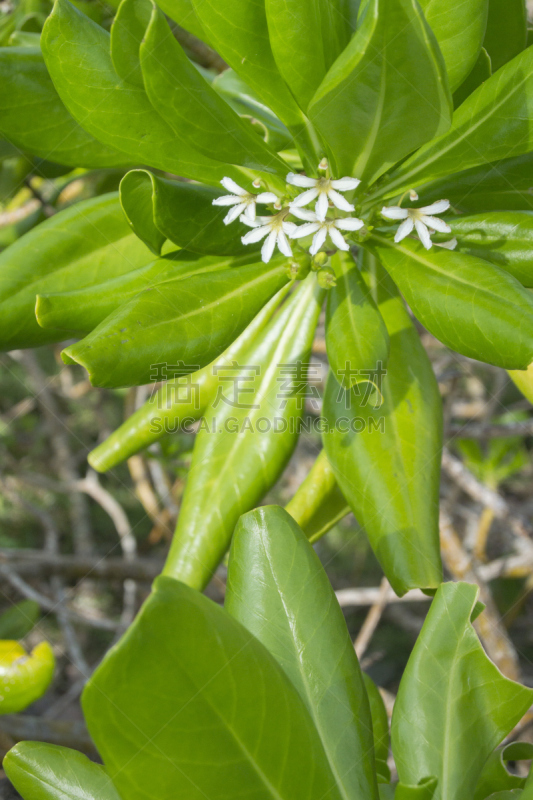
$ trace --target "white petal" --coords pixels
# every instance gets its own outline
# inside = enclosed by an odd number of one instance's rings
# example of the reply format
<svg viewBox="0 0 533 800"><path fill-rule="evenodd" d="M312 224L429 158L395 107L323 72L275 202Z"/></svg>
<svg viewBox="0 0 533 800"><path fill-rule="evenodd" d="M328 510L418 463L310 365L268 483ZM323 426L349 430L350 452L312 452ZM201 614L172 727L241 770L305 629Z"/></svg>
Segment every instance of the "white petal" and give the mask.
<svg viewBox="0 0 533 800"><path fill-rule="evenodd" d="M258 242L271 232L271 228L268 226L260 226L250 231L243 236L241 240L245 245Z"/></svg>
<svg viewBox="0 0 533 800"><path fill-rule="evenodd" d="M327 195L324 193L320 193L317 202L315 206L316 215L320 221L324 221L328 212L329 204Z"/></svg>
<svg viewBox="0 0 533 800"><path fill-rule="evenodd" d="M244 216L251 221L255 223L256 217L256 206L255 202L249 202L245 207Z"/></svg>
<svg viewBox="0 0 533 800"><path fill-rule="evenodd" d="M224 177L221 181L221 183L228 191L240 196L245 196L248 192L237 184L232 179L228 177Z"/></svg>
<svg viewBox="0 0 533 800"><path fill-rule="evenodd" d="M311 255L315 255L320 249L324 243L326 239L327 234L327 230L325 226L316 233L314 237L309 251Z"/></svg>
<svg viewBox="0 0 533 800"><path fill-rule="evenodd" d="M257 218L254 220L252 220L247 216L243 214L240 218L240 221L245 224L249 227L253 228L257 228L265 225L266 223L263 218Z"/></svg>
<svg viewBox="0 0 533 800"><path fill-rule="evenodd" d="M282 254L290 258L293 255L292 250L285 233L282 230L278 232L277 241L278 247Z"/></svg>
<svg viewBox="0 0 533 800"><path fill-rule="evenodd" d="M349 246L340 232L336 227L332 226L329 229L329 235L332 241L339 249L347 251L349 250Z"/></svg>
<svg viewBox="0 0 533 800"><path fill-rule="evenodd" d="M317 180L306 176L294 173L289 173L286 178L287 183L296 186L304 188L309 188L315 186Z"/></svg>
<svg viewBox="0 0 533 800"><path fill-rule="evenodd" d="M336 180L331 181L331 186L335 189L341 191L347 191L356 189L361 182L361 181L355 178L344 177L344 178Z"/></svg>
<svg viewBox="0 0 533 800"><path fill-rule="evenodd" d="M289 235L293 239L298 239L303 238L312 234L316 233L321 227L320 223L307 223L303 225L299 226L295 226L295 230Z"/></svg>
<svg viewBox="0 0 533 800"><path fill-rule="evenodd" d="M359 230L364 226L364 222L357 218L353 217L344 218L335 220L335 227L341 230L355 231Z"/></svg>
<svg viewBox="0 0 533 800"><path fill-rule="evenodd" d="M298 218L310 222L317 222L318 218L315 212L309 209L305 209L291 206L292 204L288 207L290 207L292 214Z"/></svg>
<svg viewBox="0 0 533 800"><path fill-rule="evenodd" d="M416 230L421 241L424 246L427 250L431 249L432 245L431 237L427 228L425 224L420 220L415 220L415 224Z"/></svg>
<svg viewBox="0 0 533 800"><path fill-rule="evenodd" d="M216 198L211 203L216 206L226 206L233 205L241 203L241 199L239 196L231 195L227 195Z"/></svg>
<svg viewBox="0 0 533 800"><path fill-rule="evenodd" d="M386 218L394 220L406 219L408 216L408 210L400 207L383 207L381 211L381 215Z"/></svg>
<svg viewBox="0 0 533 800"><path fill-rule="evenodd" d="M450 206L450 202L447 200L440 200L428 206L422 207L419 209L422 213L427 214L438 214L448 210Z"/></svg>
<svg viewBox="0 0 533 800"><path fill-rule="evenodd" d="M446 242L440 243L434 243L436 246L444 248L444 249L453 250L457 247L458 242L456 238L455 237L450 240Z"/></svg>
<svg viewBox="0 0 533 800"><path fill-rule="evenodd" d="M318 196L319 193L317 188L313 188L299 195L290 203L291 207L301 207L307 205Z"/></svg>
<svg viewBox="0 0 533 800"><path fill-rule="evenodd" d="M245 204L241 204L231 209L224 219L223 221L226 226L231 223L237 219L244 210L246 214L247 209Z"/></svg>
<svg viewBox="0 0 533 800"><path fill-rule="evenodd" d="M282 223L282 229L284 233L290 236L293 231L298 227L295 223L289 221L285 221L283 222Z"/></svg>
<svg viewBox="0 0 533 800"><path fill-rule="evenodd" d="M278 199L277 195L271 192L264 192L257 195L255 201L256 203L265 204L275 203Z"/></svg>
<svg viewBox="0 0 533 800"><path fill-rule="evenodd" d="M437 231L444 233L450 233L451 229L449 225L444 221L436 217L424 215L421 217L421 221L425 223L429 227Z"/></svg>
<svg viewBox="0 0 533 800"><path fill-rule="evenodd" d="M398 243L408 236L412 231L414 227L414 222L410 217L405 219L399 227L394 238L394 242Z"/></svg>
<svg viewBox="0 0 533 800"><path fill-rule="evenodd" d="M271 231L269 234L262 247L261 253L263 262L268 263L270 260L273 254L278 236L277 231Z"/></svg>
<svg viewBox="0 0 533 800"><path fill-rule="evenodd" d="M354 211L355 207L350 203L340 194L331 188L328 193L329 198L338 209L348 212Z"/></svg>

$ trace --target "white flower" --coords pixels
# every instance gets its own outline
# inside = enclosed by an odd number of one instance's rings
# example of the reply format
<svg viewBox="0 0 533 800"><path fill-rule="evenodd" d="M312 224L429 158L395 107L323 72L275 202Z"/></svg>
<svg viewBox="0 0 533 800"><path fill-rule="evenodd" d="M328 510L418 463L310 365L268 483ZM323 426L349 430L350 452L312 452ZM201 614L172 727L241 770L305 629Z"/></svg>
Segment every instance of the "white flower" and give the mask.
<svg viewBox="0 0 533 800"><path fill-rule="evenodd" d="M221 180L221 184L232 194L219 197L213 200L213 205L222 206L233 206L222 222L227 225L234 221L244 212L247 219L254 221L256 217L256 203L264 204L275 203L278 199L274 193L270 192L265 192L255 195L245 190L229 177L226 177Z"/></svg>
<svg viewBox="0 0 533 800"><path fill-rule="evenodd" d="M381 214L388 219L395 220L403 220L396 233L394 240L397 244L405 238L415 229L424 247L428 250L433 246L428 228L443 233L450 233L451 229L445 222L431 215L445 212L450 206L449 200L441 200L429 205L417 209L411 208L405 209L398 206L382 208Z"/></svg>
<svg viewBox="0 0 533 800"><path fill-rule="evenodd" d="M309 251L311 255L316 255L325 242L327 235L336 247L345 251L349 251L349 246L340 232L341 230L346 231L356 231L361 229L365 224L362 220L352 217L321 220L315 212L298 209L292 209L293 214L303 220L307 220L306 224L299 226L295 226L295 230L289 235L293 239L303 238L312 234L315 234Z"/></svg>
<svg viewBox="0 0 533 800"><path fill-rule="evenodd" d="M316 198L318 198L315 208L316 213L319 220L325 220L329 205L329 200L337 208L343 211L350 212L354 211L354 206L347 201L339 192L354 190L361 183L358 179L346 177L341 179L335 180L325 177L314 179L301 174L289 173L286 179L289 184L307 189L306 191L296 197L290 204L291 209L300 208L309 204Z"/></svg>
<svg viewBox="0 0 533 800"><path fill-rule="evenodd" d="M285 209L280 213L271 217L262 217L254 221L243 215L240 220L253 229L242 237L242 241L245 245L257 242L267 237L262 247L261 253L263 262L268 263L272 257L276 244L283 255L289 257L293 256L291 247L287 237L291 235L296 228L296 224L285 220L289 210Z"/></svg>

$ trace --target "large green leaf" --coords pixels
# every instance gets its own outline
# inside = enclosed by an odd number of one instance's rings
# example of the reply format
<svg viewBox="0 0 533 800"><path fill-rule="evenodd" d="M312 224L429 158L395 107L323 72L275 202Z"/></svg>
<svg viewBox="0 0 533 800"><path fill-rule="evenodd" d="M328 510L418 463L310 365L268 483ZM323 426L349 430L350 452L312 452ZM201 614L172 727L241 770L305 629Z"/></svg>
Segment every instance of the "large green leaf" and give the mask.
<svg viewBox="0 0 533 800"><path fill-rule="evenodd" d="M477 601L478 587L463 583L445 583L438 590L402 678L393 713L392 724L392 746L400 781L413 784L428 774L439 778L434 800L463 800L474 795L475 786L484 764L494 749L518 722L533 702L533 691L505 678L487 657L471 624L471 617Z"/></svg>
<svg viewBox="0 0 533 800"><path fill-rule="evenodd" d="M193 372L210 363L240 334L262 307L288 280L284 260L276 265L255 264L208 274L170 280L143 291L107 318L83 340L62 351L66 363L79 363L88 370L92 385L110 387L140 385L154 380L154 371L161 365L167 365L168 377Z"/></svg>
<svg viewBox="0 0 533 800"><path fill-rule="evenodd" d="M143 89L122 79L117 75L110 56L110 36L104 29L90 20L66 0L58 0L43 29L42 46L46 63L55 86L62 100L76 120L98 140L121 150L134 160L185 177L216 185L226 174L238 180L243 177L238 169L226 166L201 154L182 139L154 109Z"/></svg>
<svg viewBox="0 0 533 800"><path fill-rule="evenodd" d="M243 355L243 365L236 364L222 374L226 379L226 391L219 394L205 413L205 423L197 434L190 472L165 572L197 588L205 586L227 549L239 515L255 507L280 476L297 443L305 396L302 392L302 383L306 386L305 367L302 375L302 366L308 363L324 292L318 288L315 275L311 274L273 320L258 342ZM235 375L240 376L240 383L235 384Z"/></svg>
<svg viewBox="0 0 533 800"><path fill-rule="evenodd" d="M447 130L451 122L452 104L443 61L433 34L426 22L416 0L369 0L361 23L350 43L331 68L318 90L309 108L309 115L326 141L335 159L337 175L354 175L369 184L398 161L429 140Z"/></svg>
<svg viewBox="0 0 533 800"><path fill-rule="evenodd" d="M125 81L134 84L144 90L144 83L139 54L140 47L152 14L152 3L148 0L121 0L119 7L111 28L110 53L114 68L118 76Z"/></svg>
<svg viewBox="0 0 533 800"><path fill-rule="evenodd" d="M232 541L225 608L261 642L278 661L306 704L321 739L340 793L345 800L378 798L374 767L372 723L369 703L362 675L340 606L318 558L301 529L287 512L276 506L267 506L252 511L240 518Z"/></svg>
<svg viewBox="0 0 533 800"><path fill-rule="evenodd" d="M165 179L145 170L132 170L125 175L120 184L120 197L122 206L133 230L155 253L159 254L166 239L181 247L194 252L223 256L250 253L250 247L242 244L241 237L249 229L237 222L227 226L222 222L228 209L211 205L214 199L228 193L210 187Z"/></svg>
<svg viewBox="0 0 533 800"><path fill-rule="evenodd" d="M121 800L109 776L102 766L91 761L80 752L64 747L37 742L24 741L18 744L8 752L3 762L3 767L8 777L24 800Z"/></svg>
<svg viewBox="0 0 533 800"><path fill-rule="evenodd" d="M529 48L507 64L478 88L456 111L449 131L423 147L406 161L394 174L380 192L380 196L393 197L407 189L419 187L432 180L493 161L515 157L533 150L533 126L530 109L533 98L533 48Z"/></svg>
<svg viewBox="0 0 533 800"><path fill-rule="evenodd" d="M434 32L445 61L450 87L452 92L456 90L470 73L475 63L482 46L485 35L489 4L493 0L459 0L453 4L453 13L450 8L449 0L419 0L427 21Z"/></svg>
<svg viewBox="0 0 533 800"><path fill-rule="evenodd" d="M279 665L260 642L226 612L203 595L174 580L166 577L156 580L155 590L118 646L110 650L83 692L83 706L89 730L120 794L129 800L160 800L164 797L192 800L222 800L236 796L265 800L341 800L321 744L305 705Z"/></svg>
<svg viewBox="0 0 533 800"><path fill-rule="evenodd" d="M513 742L494 751L487 760L477 783L473 800L484 800L497 791L503 791L525 787L526 778L511 772L507 767L507 762L517 762L521 760L531 760L533 756L533 744L526 742Z"/></svg>
<svg viewBox="0 0 533 800"><path fill-rule="evenodd" d="M187 57L177 40L171 35L168 25L162 13L153 3L149 3L154 9L140 49L142 71L147 94L154 107L168 123L176 133L205 155L226 163L235 164L260 171L276 173L284 178L288 171L286 163L270 149L249 123L244 121L207 82Z"/></svg>
<svg viewBox="0 0 533 800"><path fill-rule="evenodd" d="M410 239L397 244L379 234L372 234L372 243L387 270L398 285L413 312L424 326L447 346L466 356L509 369L526 369L533 360L533 299L511 274L482 259L456 252L444 251L437 247L427 252L420 243Z"/></svg>
<svg viewBox="0 0 533 800"><path fill-rule="evenodd" d="M488 213L466 216L452 217L446 220L452 229L452 234L457 238L460 252L489 261L512 275L526 287L533 287L533 215L525 212L515 211L511 212Z"/></svg>
<svg viewBox="0 0 533 800"><path fill-rule="evenodd" d="M442 580L438 533L438 507L442 427L440 395L430 362L402 301L381 266L366 253L363 269L390 335L390 358L381 385L382 405L376 409L366 393L343 390L331 373L327 383L323 411L327 424L323 437L324 447L342 492L359 522L364 527L374 551L395 591L401 595L413 588L436 588Z"/></svg>
<svg viewBox="0 0 533 800"><path fill-rule="evenodd" d="M35 346L65 338L62 332L42 330L37 323L34 312L36 295L40 293L67 291L92 286L114 276L123 275L151 262L154 258L146 246L132 233L121 209L117 192L78 203L53 216L25 235L0 254L0 348L7 350Z"/></svg>
<svg viewBox="0 0 533 800"><path fill-rule="evenodd" d="M390 741L389 726L389 722L386 707L378 688L367 673L363 673L363 677L369 700L371 712L377 775L385 782L390 782L390 771L387 763L389 754Z"/></svg>
<svg viewBox="0 0 533 800"><path fill-rule="evenodd" d="M193 0L160 0L157 5L170 17L174 20L182 27L197 37L206 41L206 36L203 28L194 9Z"/></svg>
<svg viewBox="0 0 533 800"><path fill-rule="evenodd" d="M306 110L317 89L331 66L347 45L351 35L350 25L345 15L344 0L334 0L328 3L321 0L307 0L303 3L299 0L266 0L265 4L268 24L270 42L275 61L280 72L302 109Z"/></svg>
<svg viewBox="0 0 533 800"><path fill-rule="evenodd" d="M465 80L454 93L453 98L455 108L459 107L479 86L491 77L493 71L490 57L485 49L486 48L482 48L475 64L471 71Z"/></svg>
<svg viewBox="0 0 533 800"><path fill-rule="evenodd" d="M40 157L70 166L101 167L124 165L132 161L127 155L97 141L74 120L61 101L50 78L39 48L0 47L0 133L18 148Z"/></svg>
<svg viewBox="0 0 533 800"><path fill-rule="evenodd" d="M527 33L527 16L525 0L489 0L489 10L484 45L491 58L494 71L499 69L518 54L526 47Z"/></svg>
<svg viewBox="0 0 533 800"><path fill-rule="evenodd" d="M328 291L326 325L326 343L329 362L337 381L347 389L355 384L371 380L376 370L386 368L389 352L389 338L386 326L366 284L351 254L339 251L332 257L332 266L336 274L336 286Z"/></svg>

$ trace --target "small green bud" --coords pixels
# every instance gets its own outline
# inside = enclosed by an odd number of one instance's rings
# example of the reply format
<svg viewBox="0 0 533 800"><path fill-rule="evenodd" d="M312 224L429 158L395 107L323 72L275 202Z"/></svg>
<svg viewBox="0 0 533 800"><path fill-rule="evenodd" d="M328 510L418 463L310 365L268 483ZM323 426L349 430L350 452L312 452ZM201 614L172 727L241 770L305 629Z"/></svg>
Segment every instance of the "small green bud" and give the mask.
<svg viewBox="0 0 533 800"><path fill-rule="evenodd" d="M317 276L318 282L321 287L325 289L330 289L336 286L336 277L335 273L332 269L328 267L319 271Z"/></svg>
<svg viewBox="0 0 533 800"><path fill-rule="evenodd" d="M303 261L290 261L286 267L286 273L290 280L297 280L299 281L305 279L309 273L311 268L311 262L310 258L307 258Z"/></svg>
<svg viewBox="0 0 533 800"><path fill-rule="evenodd" d="M313 269L317 270L323 267L327 264L329 258L326 252L322 251L316 254L313 258Z"/></svg>

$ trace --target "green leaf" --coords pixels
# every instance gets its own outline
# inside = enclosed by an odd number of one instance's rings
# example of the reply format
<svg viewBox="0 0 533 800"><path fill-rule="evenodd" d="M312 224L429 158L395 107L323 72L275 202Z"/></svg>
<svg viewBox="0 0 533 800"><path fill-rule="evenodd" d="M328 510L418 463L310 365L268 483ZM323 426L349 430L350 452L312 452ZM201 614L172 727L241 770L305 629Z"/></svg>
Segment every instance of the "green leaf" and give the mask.
<svg viewBox="0 0 533 800"><path fill-rule="evenodd" d="M264 645L279 663L306 704L320 737L340 794L345 800L377 798L377 787L374 770L372 724L369 703L362 674L342 612L329 581L316 554L302 531L287 512L276 506L268 506L251 511L239 520L231 547L225 608Z"/></svg>
<svg viewBox="0 0 533 800"><path fill-rule="evenodd" d="M208 41L204 30L194 9L193 0L159 0L158 5L163 11L166 14L186 30L204 41Z"/></svg>
<svg viewBox="0 0 533 800"><path fill-rule="evenodd" d="M379 234L371 234L371 241L388 272L398 285L413 312L424 326L445 345L466 356L509 369L525 369L533 360L533 299L512 275L481 259L453 251L444 251L437 248L427 251L415 240L405 240L397 244Z"/></svg>
<svg viewBox="0 0 533 800"><path fill-rule="evenodd" d="M458 241L458 246L461 252L491 262L512 275L524 286L533 288L533 216L525 212L516 211L512 212L487 213L467 216L453 217L446 219Z"/></svg>
<svg viewBox="0 0 533 800"><path fill-rule="evenodd" d="M122 0L119 7L111 28L110 51L112 62L117 75L124 81L131 83L144 90L143 76L139 58L139 52L141 44L152 15L152 5L150 0Z"/></svg>
<svg viewBox="0 0 533 800"><path fill-rule="evenodd" d="M484 40L487 21L489 4L493 0L460 0L454 4L452 14L448 0L420 0L420 5L428 22L434 33L445 61L451 92L455 91L467 77L474 67Z"/></svg>
<svg viewBox="0 0 533 800"><path fill-rule="evenodd" d="M468 76L455 92L453 96L454 104L455 108L459 107L470 95L492 75L492 66L490 58L486 50L482 48L475 64Z"/></svg>
<svg viewBox="0 0 533 800"><path fill-rule="evenodd" d="M31 653L27 653L23 646L16 641L10 640L0 640L0 715L18 713L24 710L34 702L45 694L53 678L55 666L54 652L46 640L34 647Z"/></svg>
<svg viewBox="0 0 533 800"><path fill-rule="evenodd" d="M382 762L386 767L389 754L390 739L389 728L389 722L387 713L383 699L376 685L367 673L363 673L363 677L369 700L372 720L375 758L377 762ZM387 779L390 780L390 772Z"/></svg>
<svg viewBox="0 0 533 800"><path fill-rule="evenodd" d="M227 163L282 176L281 189L285 186L284 178L289 170L285 162L270 149L250 126L236 114L220 95L212 88L187 57L177 41L171 34L162 12L151 2L153 12L140 49L142 71L147 94L154 107L178 135L206 156ZM123 4L132 0L123 0Z"/></svg>
<svg viewBox="0 0 533 800"><path fill-rule="evenodd" d="M376 371L386 367L389 353L389 336L383 319L359 270L350 253L337 251L331 262L336 275L337 285L328 291L326 319L326 344L329 363L337 382L347 389L358 383L371 382Z"/></svg>
<svg viewBox="0 0 533 800"><path fill-rule="evenodd" d="M168 365L169 376L193 372L210 363L240 334L262 307L288 280L285 270L286 258L281 263L266 265L261 263L188 278L169 280L144 291L118 309L84 339L62 351L65 363L79 363L87 369L94 386L114 387L140 385L154 381L154 370L164 363ZM180 361L183 368L175 364Z"/></svg>
<svg viewBox="0 0 533 800"><path fill-rule="evenodd" d="M25 47L0 48L0 133L8 140L22 150L49 160L75 167L106 167L124 165L132 161L126 154L97 141L74 120L61 101L47 71L40 49Z"/></svg>
<svg viewBox="0 0 533 800"><path fill-rule="evenodd" d="M417 785L407 785L401 782L397 784L394 796L394 800L434 800L438 784L437 778L432 777L422 779Z"/></svg>
<svg viewBox="0 0 533 800"><path fill-rule="evenodd" d="M489 162L515 157L533 150L533 126L529 112L533 94L533 49L528 49L507 64L484 83L455 111L450 130L427 144L400 166L384 187L381 196L391 197L396 196L404 190L419 187L434 179Z"/></svg>
<svg viewBox="0 0 533 800"><path fill-rule="evenodd" d="M37 622L40 616L40 607L35 601L29 600L25 600L11 606L7 611L3 612L0 616L0 640L5 639L17 640L21 639L29 633Z"/></svg>
<svg viewBox="0 0 533 800"><path fill-rule="evenodd" d="M469 620L477 600L478 586L462 583L446 583L439 588L409 660L400 684L392 719L392 746L400 781L414 783L430 773L439 779L433 800L463 800L474 795L475 786L484 765L493 750L519 721L533 701L533 691L505 678L487 657Z"/></svg>
<svg viewBox="0 0 533 800"><path fill-rule="evenodd" d="M400 595L413 588L436 588L441 580L441 569L438 532L438 507L442 427L440 394L429 360L402 301L380 265L366 253L363 268L390 335L390 358L381 385L381 406L373 407L368 394L342 389L331 374L326 385L323 412L327 425L323 438L324 447L338 483L358 521L364 527L373 549L395 591Z"/></svg>
<svg viewBox="0 0 533 800"><path fill-rule="evenodd" d="M165 572L197 588L205 587L228 547L239 515L255 507L277 481L296 446L304 403L302 384L306 386L305 367L302 375L302 366L308 363L324 293L318 288L314 272L300 285L254 346L243 355L243 365L234 364L221 375L226 378L225 391L220 391L205 413L204 423L197 433L190 472ZM237 370L242 382L231 385Z"/></svg>
<svg viewBox="0 0 533 800"><path fill-rule="evenodd" d="M134 160L185 177L216 185L225 175L239 180L243 175L238 169L226 166L201 154L181 138L154 109L142 88L122 80L116 73L110 55L110 36L106 31L74 8L67 0L58 0L43 29L42 47L45 60L55 86L62 100L76 120L98 140L121 150Z"/></svg>
<svg viewBox="0 0 533 800"><path fill-rule="evenodd" d="M489 0L489 10L484 45L492 60L494 72L521 52L526 47L527 33L527 17L525 0Z"/></svg>
<svg viewBox="0 0 533 800"><path fill-rule="evenodd" d="M533 758L533 744L526 742L513 742L494 751L489 757L477 782L473 800L484 800L495 792L523 788L526 782L526 778L510 772L506 767L506 763L512 761L529 760Z"/></svg>
<svg viewBox="0 0 533 800"><path fill-rule="evenodd" d="M330 67L348 44L351 34L350 27L345 17L344 0L334 0L330 3L319 0L307 0L304 4L299 0L266 0L265 4L270 42L275 61L280 73L291 90L300 106L305 111Z"/></svg>
<svg viewBox="0 0 533 800"><path fill-rule="evenodd" d="M159 800L163 797L182 797L191 800L223 800L246 793L259 800L340 800L322 746L305 705L279 665L262 644L226 612L203 595L172 579L158 578L154 591L119 645L110 650L83 692L83 706L89 730L121 795L129 800Z"/></svg>
<svg viewBox="0 0 533 800"><path fill-rule="evenodd" d="M76 334L88 334L107 317L144 290L157 286L163 289L165 281L185 278L195 275L234 267L234 259L210 257L204 257L185 251L178 251L131 272L87 288L68 292L40 294L36 297L35 314L39 325L44 328L61 330Z"/></svg>
<svg viewBox="0 0 533 800"><path fill-rule="evenodd" d="M228 193L207 186L168 180L154 175L146 170L132 170L125 175L120 184L120 197L122 206L132 228L140 239L156 254L160 253L164 241L168 239L178 246L194 252L221 256L251 253L250 246L245 247L240 239L248 228L237 222L231 225L224 225L223 220L228 211L227 207L213 207L213 199Z"/></svg>
<svg viewBox="0 0 533 800"><path fill-rule="evenodd" d="M9 779L25 800L121 800L103 766L90 761L84 754L69 748L37 742L24 741L19 743L8 752L3 761L3 767Z"/></svg>
<svg viewBox="0 0 533 800"><path fill-rule="evenodd" d="M148 249L131 231L120 206L117 192L78 203L56 214L25 235L0 254L0 348L6 350L36 346L49 342L60 341L64 334L40 328L35 318L35 298L38 293L67 291L96 285L109 277L123 275L153 261L153 256Z"/></svg>
<svg viewBox="0 0 533 800"><path fill-rule="evenodd" d="M349 44L330 70L318 90L309 108L309 115L327 143L336 163L336 177L352 174L370 184L398 161L429 140L447 130L451 122L452 106L443 60L433 34L426 22L416 0L369 0L360 26Z"/></svg>
<svg viewBox="0 0 533 800"><path fill-rule="evenodd" d="M216 361L190 376L182 376L166 382L144 405L135 412L110 436L89 454L88 463L99 472L105 472L149 445L157 441L168 432L177 430L186 420L193 421L201 417L209 404L214 400L219 386L223 387L223 368L231 366L233 362L239 363L251 346L262 333L290 288L288 284L266 304L243 332Z"/></svg>

